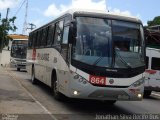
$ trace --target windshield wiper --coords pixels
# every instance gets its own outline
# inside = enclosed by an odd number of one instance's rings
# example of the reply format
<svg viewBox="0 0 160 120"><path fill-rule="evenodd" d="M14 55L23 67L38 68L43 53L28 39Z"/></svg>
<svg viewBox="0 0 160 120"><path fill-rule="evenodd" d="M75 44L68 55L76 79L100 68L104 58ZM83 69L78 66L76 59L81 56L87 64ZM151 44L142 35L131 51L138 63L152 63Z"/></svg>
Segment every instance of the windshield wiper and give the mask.
<svg viewBox="0 0 160 120"><path fill-rule="evenodd" d="M103 56L102 56L98 57L98 59L91 65L96 65L102 60Z"/></svg>
<svg viewBox="0 0 160 120"><path fill-rule="evenodd" d="M128 68L132 68L131 65L128 64L117 51L116 49L115 51L116 55L120 58L121 62L123 62L126 66Z"/></svg>

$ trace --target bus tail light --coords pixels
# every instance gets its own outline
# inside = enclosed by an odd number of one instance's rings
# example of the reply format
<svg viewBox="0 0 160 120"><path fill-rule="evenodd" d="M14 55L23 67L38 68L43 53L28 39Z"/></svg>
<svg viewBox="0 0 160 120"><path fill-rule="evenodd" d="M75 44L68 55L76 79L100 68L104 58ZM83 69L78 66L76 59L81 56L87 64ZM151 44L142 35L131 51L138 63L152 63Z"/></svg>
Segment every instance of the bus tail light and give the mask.
<svg viewBox="0 0 160 120"><path fill-rule="evenodd" d="M155 70L147 70L144 72L151 74L156 74L157 71Z"/></svg>

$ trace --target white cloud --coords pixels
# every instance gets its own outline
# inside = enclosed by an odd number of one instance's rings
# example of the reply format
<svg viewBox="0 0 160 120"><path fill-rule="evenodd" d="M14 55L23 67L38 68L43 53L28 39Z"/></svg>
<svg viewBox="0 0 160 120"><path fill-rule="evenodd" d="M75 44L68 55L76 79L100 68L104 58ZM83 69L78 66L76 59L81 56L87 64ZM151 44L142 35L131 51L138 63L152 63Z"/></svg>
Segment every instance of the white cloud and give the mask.
<svg viewBox="0 0 160 120"><path fill-rule="evenodd" d="M141 16L140 14L134 15L129 11L128 10L122 11L120 9L114 8L113 9L110 7L107 9L112 13L119 14L127 16L129 16L134 17L132 16L139 18L140 20Z"/></svg>
<svg viewBox="0 0 160 120"><path fill-rule="evenodd" d="M12 8L16 6L19 2L19 0L0 0L0 10L3 10L8 8Z"/></svg>
<svg viewBox="0 0 160 120"><path fill-rule="evenodd" d="M130 11L126 10L127 11L121 11L120 9L114 8L113 11L115 13L124 15L131 16L131 15Z"/></svg>
<svg viewBox="0 0 160 120"><path fill-rule="evenodd" d="M99 1L91 0L72 0L72 1L69 5L65 5L61 4L58 8L55 4L56 3L54 3L49 6L48 7L45 11L44 14L46 16L53 16L53 17L57 16L63 12L69 9L73 8L84 9L104 10L108 9L106 7L106 0L97 0Z"/></svg>

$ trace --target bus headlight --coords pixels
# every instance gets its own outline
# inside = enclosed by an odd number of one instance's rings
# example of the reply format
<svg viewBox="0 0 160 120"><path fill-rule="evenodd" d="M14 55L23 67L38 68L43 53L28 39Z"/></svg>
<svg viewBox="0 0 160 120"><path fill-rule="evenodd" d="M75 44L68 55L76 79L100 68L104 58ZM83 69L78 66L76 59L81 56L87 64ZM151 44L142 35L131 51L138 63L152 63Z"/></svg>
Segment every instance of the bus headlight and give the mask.
<svg viewBox="0 0 160 120"><path fill-rule="evenodd" d="M132 86L137 87L143 84L144 84L144 77L142 78L134 83L133 82Z"/></svg>
<svg viewBox="0 0 160 120"><path fill-rule="evenodd" d="M142 94L138 94L137 96L138 98L142 98Z"/></svg>
<svg viewBox="0 0 160 120"><path fill-rule="evenodd" d="M74 95L78 95L78 91L74 91L73 93Z"/></svg>
<svg viewBox="0 0 160 120"><path fill-rule="evenodd" d="M14 59L10 59L10 63L12 64L16 64L16 61Z"/></svg>

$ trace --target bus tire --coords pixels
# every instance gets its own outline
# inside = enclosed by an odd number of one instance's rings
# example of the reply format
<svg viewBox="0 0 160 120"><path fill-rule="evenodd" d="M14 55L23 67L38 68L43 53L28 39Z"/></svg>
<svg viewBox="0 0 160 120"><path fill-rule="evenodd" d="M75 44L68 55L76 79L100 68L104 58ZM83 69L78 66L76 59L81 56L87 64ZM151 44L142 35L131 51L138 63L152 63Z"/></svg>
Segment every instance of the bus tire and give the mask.
<svg viewBox="0 0 160 120"><path fill-rule="evenodd" d="M35 77L35 71L34 66L32 66L31 77L32 84L37 84L38 82L38 81Z"/></svg>
<svg viewBox="0 0 160 120"><path fill-rule="evenodd" d="M17 68L17 71L20 71L20 68Z"/></svg>
<svg viewBox="0 0 160 120"><path fill-rule="evenodd" d="M63 97L62 92L61 94L58 90L58 85L57 81L58 83L56 73L54 70L52 73L52 85L51 90L52 88L52 93L55 99L59 101L62 101L63 99Z"/></svg>
<svg viewBox="0 0 160 120"><path fill-rule="evenodd" d="M146 97L146 98L150 96L152 91L146 90L144 92L144 97Z"/></svg>

